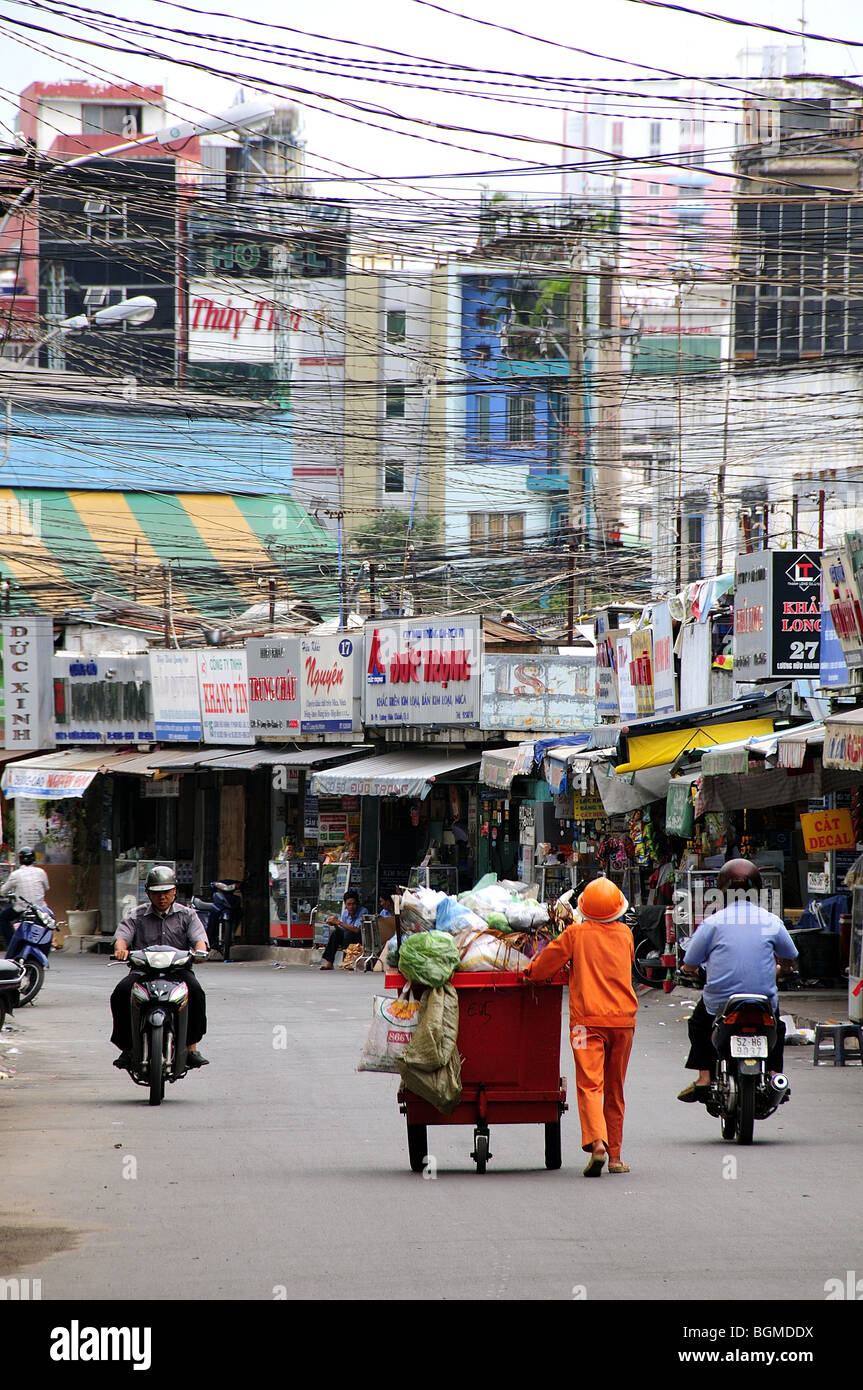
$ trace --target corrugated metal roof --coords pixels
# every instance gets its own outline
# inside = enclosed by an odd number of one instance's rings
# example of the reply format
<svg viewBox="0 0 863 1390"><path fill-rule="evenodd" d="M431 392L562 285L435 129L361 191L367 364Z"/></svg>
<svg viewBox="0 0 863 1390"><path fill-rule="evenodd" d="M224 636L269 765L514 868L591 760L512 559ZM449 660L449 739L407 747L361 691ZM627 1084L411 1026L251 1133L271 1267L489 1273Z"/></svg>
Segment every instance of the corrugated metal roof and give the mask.
<svg viewBox="0 0 863 1390"><path fill-rule="evenodd" d="M311 789L313 795L360 795L413 797L425 799L434 781L450 773L478 767L481 759L481 749L457 753L437 753L427 750L402 750L373 757L314 774L312 778Z"/></svg>

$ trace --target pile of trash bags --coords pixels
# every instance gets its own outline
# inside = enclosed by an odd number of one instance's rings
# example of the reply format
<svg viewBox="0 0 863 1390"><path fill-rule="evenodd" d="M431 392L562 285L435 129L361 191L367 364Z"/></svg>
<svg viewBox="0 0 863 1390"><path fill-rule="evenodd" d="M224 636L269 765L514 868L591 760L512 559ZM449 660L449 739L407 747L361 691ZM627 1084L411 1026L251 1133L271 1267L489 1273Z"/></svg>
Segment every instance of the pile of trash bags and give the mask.
<svg viewBox="0 0 863 1390"><path fill-rule="evenodd" d="M546 906L535 898L536 889L524 883L506 880L499 882L495 874L488 874L470 890L456 897L422 887L405 891L401 899L400 921L402 933L402 949L400 953L394 936L387 945L387 963L411 979L409 970L416 947L410 947L411 939L421 934L451 939L448 959L453 960L452 970L517 971L525 969L528 963L557 931Z"/></svg>

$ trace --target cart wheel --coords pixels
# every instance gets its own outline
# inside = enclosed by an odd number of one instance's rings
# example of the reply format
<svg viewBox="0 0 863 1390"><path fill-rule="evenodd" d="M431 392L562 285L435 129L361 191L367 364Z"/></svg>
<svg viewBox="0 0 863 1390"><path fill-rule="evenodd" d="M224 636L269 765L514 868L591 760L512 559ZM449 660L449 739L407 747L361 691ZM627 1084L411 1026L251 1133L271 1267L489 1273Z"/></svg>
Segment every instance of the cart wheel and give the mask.
<svg viewBox="0 0 863 1390"><path fill-rule="evenodd" d="M488 1159L490 1157L489 1150L489 1136L487 1132L481 1132L477 1131L474 1136L475 1140L475 1147L472 1156L476 1162L477 1173L481 1174L485 1173Z"/></svg>
<svg viewBox="0 0 863 1390"><path fill-rule="evenodd" d="M559 1118L554 1122L545 1123L545 1167L549 1170L555 1170L560 1169L562 1162L561 1135L561 1123Z"/></svg>
<svg viewBox="0 0 863 1390"><path fill-rule="evenodd" d="M428 1151L427 1144L427 1129L425 1125L408 1123L407 1128L408 1145L410 1166L412 1172L423 1172Z"/></svg>

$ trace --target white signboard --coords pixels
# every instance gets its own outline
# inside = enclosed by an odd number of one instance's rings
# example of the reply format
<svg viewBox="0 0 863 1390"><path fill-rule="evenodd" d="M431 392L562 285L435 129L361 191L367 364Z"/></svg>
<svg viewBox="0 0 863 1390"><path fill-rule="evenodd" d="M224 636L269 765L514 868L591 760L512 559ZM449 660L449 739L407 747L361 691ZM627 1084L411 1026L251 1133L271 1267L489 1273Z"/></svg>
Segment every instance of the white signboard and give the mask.
<svg viewBox="0 0 863 1390"><path fill-rule="evenodd" d="M709 692L712 655L710 623L689 623L683 628L681 642L680 708L682 712L707 708L710 703Z"/></svg>
<svg viewBox="0 0 863 1390"><path fill-rule="evenodd" d="M196 651L204 742L216 744L249 744L253 742L249 714L246 651L214 649Z"/></svg>
<svg viewBox="0 0 863 1390"><path fill-rule="evenodd" d="M343 633L321 636L310 634L300 638L301 685L301 729L303 733L350 731L354 730L354 708L355 678L357 667L357 637Z"/></svg>
<svg viewBox="0 0 863 1390"><path fill-rule="evenodd" d="M368 624L365 631L364 720L367 725L418 725L441 726L478 725L480 721L481 625L479 617L457 618L423 617Z"/></svg>
<svg viewBox="0 0 863 1390"><path fill-rule="evenodd" d="M149 654L153 721L156 739L161 742L201 742L202 728L196 657L193 651L165 650L151 650Z"/></svg>
<svg viewBox="0 0 863 1390"><path fill-rule="evenodd" d="M218 279L192 279L189 289L189 360L195 362L243 362L270 363L274 362L277 309L274 281L266 278ZM286 334L290 358L309 366L341 364L344 357L344 282L325 279L289 281L283 327Z"/></svg>
<svg viewBox="0 0 863 1390"><path fill-rule="evenodd" d="M672 620L669 605L664 602L652 606L654 701L654 714L658 716L674 714L677 710L676 683L674 665Z"/></svg>
<svg viewBox="0 0 863 1390"><path fill-rule="evenodd" d="M252 638L246 643L249 695L249 723L254 735L265 739L296 736L300 731L300 664L299 639L295 637Z"/></svg>
<svg viewBox="0 0 863 1390"><path fill-rule="evenodd" d="M18 617L3 619L0 623L0 658L3 664L0 679L3 713L3 747L23 751L50 748L54 743L53 696L52 683L53 625L49 617Z"/></svg>
<svg viewBox="0 0 863 1390"><path fill-rule="evenodd" d="M620 719L637 718L637 707L636 694L630 678L630 664L632 660L631 640L629 633L615 633L614 639Z"/></svg>
<svg viewBox="0 0 863 1390"><path fill-rule="evenodd" d="M150 667L148 654L96 656L81 654L58 653L53 660L54 678L63 694L56 697L56 744L151 744L156 739L151 707Z"/></svg>
<svg viewBox="0 0 863 1390"><path fill-rule="evenodd" d="M481 726L485 729L567 732L594 727L596 712L596 667L593 652L582 654L484 655L482 663L482 711Z"/></svg>

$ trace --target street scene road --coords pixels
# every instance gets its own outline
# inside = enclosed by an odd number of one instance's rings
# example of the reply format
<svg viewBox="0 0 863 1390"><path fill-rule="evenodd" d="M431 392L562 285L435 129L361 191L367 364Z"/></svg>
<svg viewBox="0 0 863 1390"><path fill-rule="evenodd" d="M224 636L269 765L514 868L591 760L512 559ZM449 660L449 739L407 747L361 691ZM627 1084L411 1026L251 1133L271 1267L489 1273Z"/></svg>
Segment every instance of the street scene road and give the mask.
<svg viewBox="0 0 863 1390"><path fill-rule="evenodd" d="M812 1066L811 1047L787 1048L786 1061L794 1098L757 1129L752 1147L729 1145L701 1106L684 1106L674 1099L685 1079L686 1019L697 995L690 989L642 994L628 1079L624 1153L632 1173L585 1182L575 1106L571 1051L563 1028L561 1056L572 1106L563 1123L563 1167L558 1173L544 1170L541 1126L493 1127L488 1172L477 1176L470 1155L473 1134L467 1127L429 1129L429 1176L409 1172L404 1122L396 1103L397 1077L355 1072L380 976L250 963L205 965L200 972L209 1000L208 1066L170 1089L158 1109L111 1064L107 1000L121 968L98 956L58 954L38 1004L18 1012L2 1037L2 1054L15 1076L0 1082L0 1160L5 1178L1 1275L41 1280L41 1299L207 1300L325 1300L348 1269L360 1279L363 1299L519 1300L825 1300L825 1283L861 1266L860 1229L848 1203L863 1127L860 1067ZM156 1206L159 1240L151 1239Z"/></svg>

